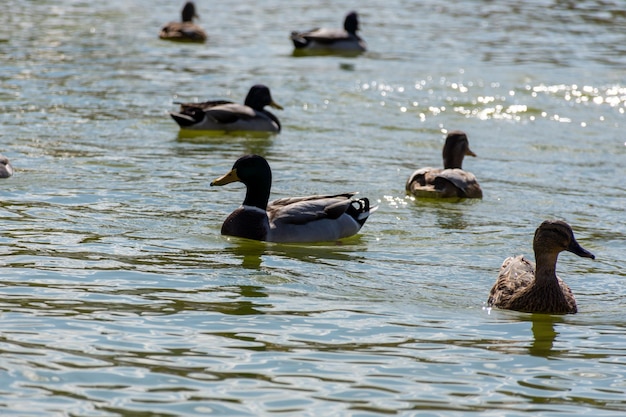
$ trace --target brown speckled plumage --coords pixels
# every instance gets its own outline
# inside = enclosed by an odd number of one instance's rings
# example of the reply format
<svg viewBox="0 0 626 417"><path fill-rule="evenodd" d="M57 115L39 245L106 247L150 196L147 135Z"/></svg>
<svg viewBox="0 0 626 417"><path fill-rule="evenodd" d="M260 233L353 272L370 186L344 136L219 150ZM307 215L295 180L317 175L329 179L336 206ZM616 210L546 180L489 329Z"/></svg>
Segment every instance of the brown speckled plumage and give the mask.
<svg viewBox="0 0 626 417"><path fill-rule="evenodd" d="M522 255L507 258L502 264L498 278L489 295L488 305L500 308L526 312L556 314L577 313L576 301L570 288L557 276L555 271L558 254L562 251L569 251L579 256L594 259L594 255L581 247L575 239L571 228L567 223L560 221L544 221L535 232L533 246L537 267Z"/></svg>
<svg viewBox="0 0 626 417"><path fill-rule="evenodd" d="M163 26L159 35L160 38L166 40L182 42L196 42L201 43L206 41L208 37L205 31L192 21L197 17L194 2L187 2L181 12L182 22L170 22Z"/></svg>

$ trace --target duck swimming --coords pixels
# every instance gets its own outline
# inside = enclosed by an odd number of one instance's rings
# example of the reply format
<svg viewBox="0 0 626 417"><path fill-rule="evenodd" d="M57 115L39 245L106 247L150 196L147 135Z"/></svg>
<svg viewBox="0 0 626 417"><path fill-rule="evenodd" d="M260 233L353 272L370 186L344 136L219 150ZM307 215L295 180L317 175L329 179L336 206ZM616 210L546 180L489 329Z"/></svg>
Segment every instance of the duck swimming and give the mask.
<svg viewBox="0 0 626 417"><path fill-rule="evenodd" d="M13 174L13 168L8 158L0 153L0 178L7 178L12 176Z"/></svg>
<svg viewBox="0 0 626 417"><path fill-rule="evenodd" d="M456 130L448 133L443 150L443 157L444 169L428 167L419 169L412 173L408 179L405 186L407 192L417 197L436 198L482 198L482 191L475 177L472 173L462 170L462 161L466 155L477 156L470 148L467 136L464 132Z"/></svg>
<svg viewBox="0 0 626 417"><path fill-rule="evenodd" d="M268 203L269 199L272 177L270 166L263 157L256 155L247 155L238 159L229 172L211 182L211 186L220 186L238 181L246 185L246 194L242 205L229 215L224 222L221 229L223 235L234 236L263 241L287 243L307 243L339 240L357 234L375 208L370 209L370 204L367 198L354 199L355 193L346 193L334 195L315 195L303 197L282 198Z"/></svg>
<svg viewBox="0 0 626 417"><path fill-rule="evenodd" d="M558 256L561 251L569 251L581 257L596 259L593 254L580 246L574 237L571 227L563 221L544 221L537 229L534 236L533 245L536 262L536 266L522 255L507 258L502 264L498 278L489 295L488 305L500 308L532 313L560 314L577 313L577 306L574 297L570 289L556 274L556 265Z"/></svg>
<svg viewBox="0 0 626 417"><path fill-rule="evenodd" d="M192 2L187 2L184 6L181 13L182 17L182 22L171 22L163 26L158 37L165 40L184 42L196 42L200 43L206 41L208 37L205 31L201 28L197 24L193 23L193 19L199 17L196 13L195 4Z"/></svg>
<svg viewBox="0 0 626 417"><path fill-rule="evenodd" d="M357 13L353 11L346 16L343 29L338 29L318 28L304 32L293 31L290 37L294 46L294 54L298 55L331 54L358 54L366 51L366 44L356 33L359 29L359 23Z"/></svg>
<svg viewBox="0 0 626 417"><path fill-rule="evenodd" d="M252 86L247 95L243 105L224 100L210 101L199 103L176 103L181 105L179 112L170 112L171 117L178 123L181 129L219 131L231 132L236 131L270 132L277 133L281 130L280 120L273 114L263 108L268 105L277 109L284 109L280 105L273 101L269 88L261 84Z"/></svg>

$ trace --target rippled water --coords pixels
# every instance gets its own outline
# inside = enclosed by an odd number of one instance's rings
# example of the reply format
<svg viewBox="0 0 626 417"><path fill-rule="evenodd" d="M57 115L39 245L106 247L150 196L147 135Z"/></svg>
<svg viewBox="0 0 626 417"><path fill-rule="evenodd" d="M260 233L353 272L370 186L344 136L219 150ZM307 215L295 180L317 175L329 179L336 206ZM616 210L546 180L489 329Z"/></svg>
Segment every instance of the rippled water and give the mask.
<svg viewBox="0 0 626 417"><path fill-rule="evenodd" d="M622 415L626 412L625 221L626 10L620 1L419 1L359 2L362 33L371 51L357 58L291 56L288 32L317 25L338 26L352 5L335 2L242 1L226 5L197 0L200 23L211 36L206 45L171 44L157 39L159 26L178 17L182 3L140 0L97 2L8 0L0 20L0 151L11 159L17 174L0 184L0 320L0 414L17 416L394 415ZM225 238L218 233L223 220L244 198L241 184L211 189L208 182L227 171L239 155L252 152L266 155L274 170L273 197L356 190L380 204L357 238L316 245L277 245ZM572 224L580 243L596 255L595 261L563 253L557 268L577 296L579 314L564 316L534 315L483 308L503 258L517 253L531 254L532 233L545 218L561 218ZM278 113L284 132L271 137L219 136L182 136L166 112L177 108L172 102L222 98L240 101L253 83L266 83L285 110ZM416 167L439 164L445 130L464 129L477 156L464 163L478 178L486 195L482 201L418 202L404 196L404 181Z"/></svg>

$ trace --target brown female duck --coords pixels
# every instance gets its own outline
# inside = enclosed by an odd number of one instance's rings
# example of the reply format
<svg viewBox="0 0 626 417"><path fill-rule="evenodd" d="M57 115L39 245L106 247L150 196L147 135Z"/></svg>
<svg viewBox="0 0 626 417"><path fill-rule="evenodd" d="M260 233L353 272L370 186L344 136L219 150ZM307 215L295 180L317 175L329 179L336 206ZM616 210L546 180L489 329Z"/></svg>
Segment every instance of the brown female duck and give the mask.
<svg viewBox="0 0 626 417"><path fill-rule="evenodd" d="M536 262L536 266L521 255L507 258L502 265L496 282L489 294L488 305L511 310L534 313L558 314L577 313L577 306L574 297L570 289L556 274L556 264L558 256L561 251L569 251L581 257L595 259L594 255L580 246L574 237L571 227L563 221L544 221L536 230L533 243Z"/></svg>
<svg viewBox="0 0 626 417"><path fill-rule="evenodd" d="M464 132L456 130L448 133L443 150L443 157L444 169L428 167L419 169L412 173L406 183L406 191L416 197L435 198L482 198L482 191L474 175L470 172L462 171L462 163L465 156L477 156L469 147L468 137Z"/></svg>
<svg viewBox="0 0 626 417"><path fill-rule="evenodd" d="M171 22L163 26L158 37L165 40L184 42L205 42L208 37L205 31L192 21L197 17L195 6L193 2L187 2L184 6L181 13L182 17L182 22Z"/></svg>

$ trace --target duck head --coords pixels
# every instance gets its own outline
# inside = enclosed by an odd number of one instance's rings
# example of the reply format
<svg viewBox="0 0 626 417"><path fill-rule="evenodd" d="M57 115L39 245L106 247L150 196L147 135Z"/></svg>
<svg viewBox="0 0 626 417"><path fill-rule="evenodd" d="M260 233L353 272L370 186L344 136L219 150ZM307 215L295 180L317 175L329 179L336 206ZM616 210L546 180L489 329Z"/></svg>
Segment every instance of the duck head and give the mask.
<svg viewBox="0 0 626 417"><path fill-rule="evenodd" d="M245 155L238 159L234 164L231 170L227 173L211 182L210 186L220 186L235 182L242 182L247 188L246 195L243 204L246 205L258 207L265 210L269 199L272 179L272 175L270 167L267 161L262 157L258 155Z"/></svg>
<svg viewBox="0 0 626 417"><path fill-rule="evenodd" d="M196 13L195 4L192 2L187 2L184 6L182 10L182 21L185 22L192 22L194 18L198 18L199 17Z"/></svg>
<svg viewBox="0 0 626 417"><path fill-rule="evenodd" d="M245 99L244 105L252 108L256 110L261 110L268 105L274 108L282 110L284 108L272 100L270 89L266 86L261 84L258 84L251 87Z"/></svg>
<svg viewBox="0 0 626 417"><path fill-rule="evenodd" d="M356 34L356 33L359 29L359 25L358 16L356 12L352 11L346 17L344 21L344 30L347 32L351 34Z"/></svg>
<svg viewBox="0 0 626 417"><path fill-rule="evenodd" d="M595 259L594 255L582 247L576 240L570 226L565 222L557 220L546 220L538 227L535 233L533 243L533 248L537 257L539 253L552 253L557 254L562 251L568 251L577 255L577 256Z"/></svg>
<svg viewBox="0 0 626 417"><path fill-rule="evenodd" d="M476 157L476 154L470 149L467 135L461 131L456 130L448 133L442 153L444 165L444 169L451 169L455 168L462 169L462 161L466 155Z"/></svg>

